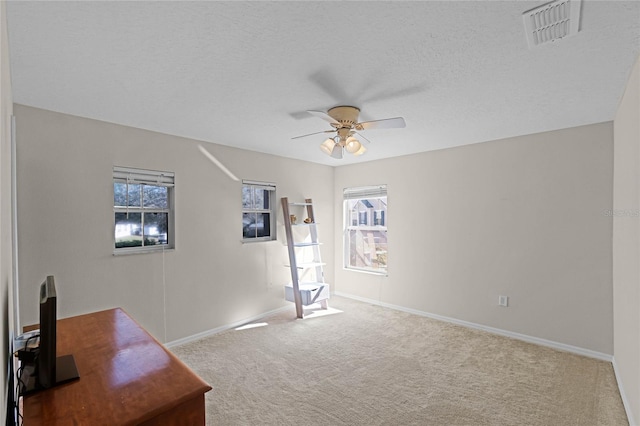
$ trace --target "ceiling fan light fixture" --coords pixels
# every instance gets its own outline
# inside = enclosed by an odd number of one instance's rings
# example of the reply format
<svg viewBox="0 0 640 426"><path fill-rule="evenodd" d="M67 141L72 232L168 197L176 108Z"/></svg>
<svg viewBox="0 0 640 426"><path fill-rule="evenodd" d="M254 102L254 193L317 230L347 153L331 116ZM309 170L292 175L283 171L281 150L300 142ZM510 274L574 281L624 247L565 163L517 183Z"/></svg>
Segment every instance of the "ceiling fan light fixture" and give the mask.
<svg viewBox="0 0 640 426"><path fill-rule="evenodd" d="M335 141L331 138L327 138L320 146L321 150L328 155L332 155L333 150L336 145Z"/></svg>
<svg viewBox="0 0 640 426"><path fill-rule="evenodd" d="M364 154L367 150L359 139L355 139L354 135L357 135L366 142L370 143L368 138L357 132L378 129L405 128L406 124L403 117L398 117L362 122L358 122L358 117L360 112L359 108L351 106L337 106L330 109L326 112L322 111L309 110L308 113L324 120L331 124L331 129L294 137L291 139L296 139L323 133L333 133L335 136L325 139L320 145L321 151L333 158L342 159L346 152L352 155L359 156ZM556 0L559 1L582 1L580 0Z"/></svg>
<svg viewBox="0 0 640 426"><path fill-rule="evenodd" d="M348 153L354 154L360 150L362 146L360 142L355 138L351 136L346 139L346 143L345 147Z"/></svg>
<svg viewBox="0 0 640 426"><path fill-rule="evenodd" d="M340 144L336 143L335 143L332 151L330 155L331 155L331 157L338 159L342 159L343 155L343 148Z"/></svg>
<svg viewBox="0 0 640 426"><path fill-rule="evenodd" d="M360 145L360 147L357 151L353 153L353 155L358 156L364 154L366 151L366 147L365 149L364 145Z"/></svg>

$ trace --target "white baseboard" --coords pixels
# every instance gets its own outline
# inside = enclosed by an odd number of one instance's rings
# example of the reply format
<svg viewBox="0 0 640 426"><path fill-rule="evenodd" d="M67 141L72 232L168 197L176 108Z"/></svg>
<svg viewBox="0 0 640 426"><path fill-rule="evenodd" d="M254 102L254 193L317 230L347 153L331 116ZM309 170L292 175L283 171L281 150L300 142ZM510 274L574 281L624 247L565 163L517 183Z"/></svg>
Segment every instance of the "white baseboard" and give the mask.
<svg viewBox="0 0 640 426"><path fill-rule="evenodd" d="M500 335L548 347L609 362L612 362L612 355L544 339L518 333L492 327L466 321L439 315L391 304L346 293L335 291L334 295L361 301L367 303L434 319L463 326L488 332L494 334Z"/></svg>
<svg viewBox="0 0 640 426"><path fill-rule="evenodd" d="M629 401L621 384L620 376L617 365L615 359L614 355L612 362L614 372L618 387L625 410L627 417L630 426L638 426L633 417Z"/></svg>
<svg viewBox="0 0 640 426"><path fill-rule="evenodd" d="M248 323L256 321L270 315L278 313L285 310L291 309L291 305L287 305L280 308L263 313L256 316L225 325L176 340L164 344L165 347L169 348L179 346L191 342L235 328L239 327Z"/></svg>

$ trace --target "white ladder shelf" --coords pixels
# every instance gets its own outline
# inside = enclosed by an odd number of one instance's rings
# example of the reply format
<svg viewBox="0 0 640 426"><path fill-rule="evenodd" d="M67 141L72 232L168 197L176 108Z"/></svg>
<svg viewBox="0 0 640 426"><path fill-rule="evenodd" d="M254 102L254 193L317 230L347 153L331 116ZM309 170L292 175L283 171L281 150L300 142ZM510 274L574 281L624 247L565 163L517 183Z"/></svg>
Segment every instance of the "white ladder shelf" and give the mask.
<svg viewBox="0 0 640 426"><path fill-rule="evenodd" d="M296 315L299 319L304 317L304 311L303 306L319 303L323 309L328 309L328 300L330 296L329 285L324 282L323 263L321 258L320 249L321 244L318 239L318 231L313 209L312 199L305 199L305 203L290 203L287 197L281 198L289 258L289 265L291 272L291 286L285 286L285 298L295 303L296 309ZM307 232L305 241L297 241L293 233L293 227L304 227ZM298 254L295 249L311 250L312 261L298 261ZM306 213L306 218L299 217L296 221L292 221L292 215L297 215ZM313 279L309 281L301 280L311 272Z"/></svg>

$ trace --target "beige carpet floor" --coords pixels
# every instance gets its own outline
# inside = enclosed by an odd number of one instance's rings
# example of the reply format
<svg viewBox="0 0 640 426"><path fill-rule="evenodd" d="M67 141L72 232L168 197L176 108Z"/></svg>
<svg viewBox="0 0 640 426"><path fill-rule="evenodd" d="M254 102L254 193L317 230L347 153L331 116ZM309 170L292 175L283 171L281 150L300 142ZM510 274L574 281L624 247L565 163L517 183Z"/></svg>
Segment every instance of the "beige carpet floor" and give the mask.
<svg viewBox="0 0 640 426"><path fill-rule="evenodd" d="M268 325L241 330L231 330L174 348L173 352L214 388L206 394L207 425L592 425L628 425L611 364L588 358L410 314L334 296L329 303L333 314L296 320L294 307L261 320Z"/></svg>

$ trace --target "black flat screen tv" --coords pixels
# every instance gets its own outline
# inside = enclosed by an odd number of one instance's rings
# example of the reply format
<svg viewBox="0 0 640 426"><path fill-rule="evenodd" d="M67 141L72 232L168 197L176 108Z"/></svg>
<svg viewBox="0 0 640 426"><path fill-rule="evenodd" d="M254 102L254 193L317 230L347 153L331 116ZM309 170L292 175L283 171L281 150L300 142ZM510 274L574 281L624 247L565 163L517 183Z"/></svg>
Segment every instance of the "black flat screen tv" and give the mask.
<svg viewBox="0 0 640 426"><path fill-rule="evenodd" d="M27 389L27 392L45 389L79 378L77 367L73 355L56 356L57 350L57 297L54 276L47 276L45 280L40 287L40 340L38 354L35 367L35 371L36 381L34 389Z"/></svg>
<svg viewBox="0 0 640 426"><path fill-rule="evenodd" d="M57 326L57 298L55 284L53 276L47 276L46 280L40 285L40 342L38 360L38 382L41 387L45 388L49 388L55 385L56 381L56 342L57 338L56 334Z"/></svg>

